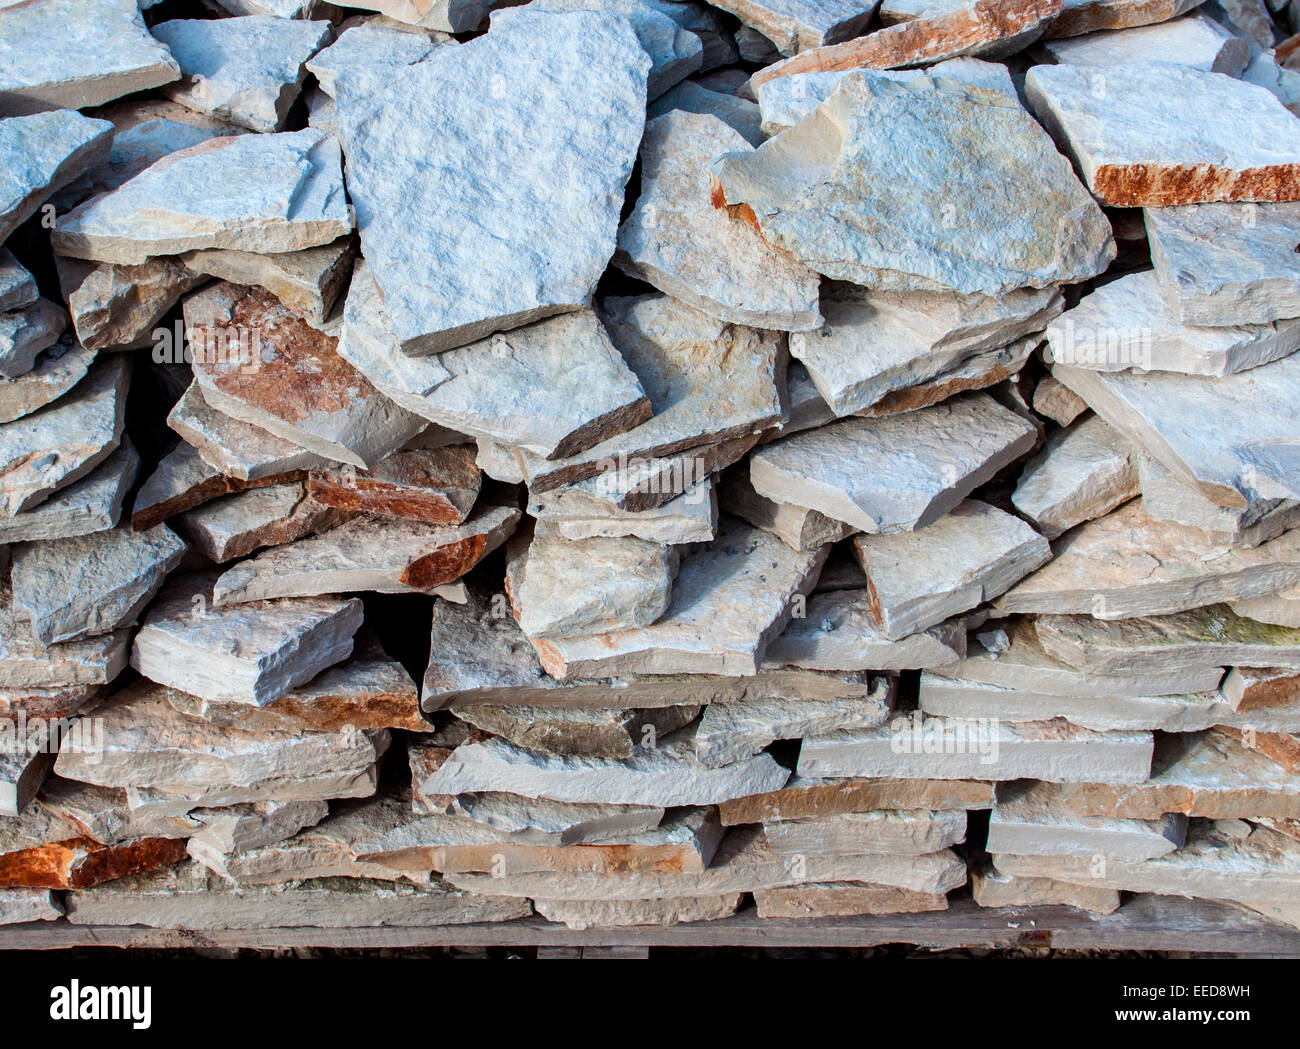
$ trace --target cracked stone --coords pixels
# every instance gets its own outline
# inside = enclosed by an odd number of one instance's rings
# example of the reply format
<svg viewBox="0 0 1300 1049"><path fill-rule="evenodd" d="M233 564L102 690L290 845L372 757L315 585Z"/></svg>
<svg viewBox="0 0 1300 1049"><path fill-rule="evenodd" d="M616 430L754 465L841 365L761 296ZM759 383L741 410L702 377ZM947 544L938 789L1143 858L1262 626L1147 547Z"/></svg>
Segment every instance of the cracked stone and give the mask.
<svg viewBox="0 0 1300 1049"><path fill-rule="evenodd" d="M481 477L470 445L454 445L449 447L400 451L378 462L366 472L314 470L309 474L307 488L315 502L342 510L370 513L413 520L436 525L462 524L472 509L480 491Z"/></svg>
<svg viewBox="0 0 1300 1049"><path fill-rule="evenodd" d="M789 503L774 501L758 494L750 482L745 469L727 473L722 489L721 502L727 511L762 529L775 535L792 548L798 550L815 550L828 543L836 543L858 532L853 527L827 517L817 511Z"/></svg>
<svg viewBox="0 0 1300 1049"><path fill-rule="evenodd" d="M626 760L633 757L638 745L644 745L687 725L697 717L701 708L697 706L678 706L643 709L604 710L558 707L477 705L459 710L456 716L484 731L503 738L517 746L565 757L596 757Z"/></svg>
<svg viewBox="0 0 1300 1049"><path fill-rule="evenodd" d="M0 315L0 380L20 378L33 370L41 354L56 343L67 324L68 316L61 306L49 300L41 298L27 308Z"/></svg>
<svg viewBox="0 0 1300 1049"><path fill-rule="evenodd" d="M173 522L175 529L191 543L192 547L213 562L219 564L242 557L263 547L289 543L313 533L331 529L347 519L348 513L326 506L322 506L309 499L303 483L289 483L256 488L223 496L178 515Z"/></svg>
<svg viewBox="0 0 1300 1049"><path fill-rule="evenodd" d="M78 343L66 332L53 344L38 355L31 370L15 378L0 379L0 423L6 423L30 414L59 398L70 390L85 376L95 357L95 352Z"/></svg>
<svg viewBox="0 0 1300 1049"><path fill-rule="evenodd" d="M683 544L710 541L717 535L719 501L711 475L661 505L638 511L622 510L608 500L591 496L581 488L563 487L540 493L529 492L528 513L540 522L551 526L566 539L615 538L629 536L655 543Z"/></svg>
<svg viewBox="0 0 1300 1049"><path fill-rule="evenodd" d="M127 349L156 345L154 333L158 324L183 295L205 281L204 276L193 273L178 261L168 257L151 259L139 265L95 264L58 257L59 280L80 343L92 349Z"/></svg>

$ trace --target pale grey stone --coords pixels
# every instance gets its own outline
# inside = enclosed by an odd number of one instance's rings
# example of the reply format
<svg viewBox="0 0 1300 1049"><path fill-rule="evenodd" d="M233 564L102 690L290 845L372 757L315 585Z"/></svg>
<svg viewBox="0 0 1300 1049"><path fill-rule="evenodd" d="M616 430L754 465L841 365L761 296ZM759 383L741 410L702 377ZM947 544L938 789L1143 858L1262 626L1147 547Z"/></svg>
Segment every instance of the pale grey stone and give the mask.
<svg viewBox="0 0 1300 1049"><path fill-rule="evenodd" d="M757 450L750 458L750 479L755 491L771 499L803 505L869 533L908 531L926 526L941 517L976 488L1034 447L1037 435L1032 425L985 394L972 394L909 413L870 419L848 418L819 429L803 432Z"/></svg>
<svg viewBox="0 0 1300 1049"><path fill-rule="evenodd" d="M534 899L532 903L536 912L552 922L562 923L575 930L632 926L666 927L684 922L709 921L725 918L735 913L744 897L742 893L723 893L712 895L646 900L595 900L591 901Z"/></svg>
<svg viewBox="0 0 1300 1049"><path fill-rule="evenodd" d="M638 746L654 746L657 739L686 726L699 715L699 706L675 706L644 709L598 710L562 707L476 705L457 710L457 716L471 725L505 739L518 746L560 756L591 757L626 759L633 757Z"/></svg>
<svg viewBox="0 0 1300 1049"><path fill-rule="evenodd" d="M1147 208L1144 215L1152 262L1165 303L1183 324L1209 326L1259 324L1300 316L1300 257L1294 251L1296 238L1291 235L1300 219L1300 202L1268 204L1209 203L1172 208Z"/></svg>
<svg viewBox="0 0 1300 1049"><path fill-rule="evenodd" d="M697 674L756 675L769 642L785 628L795 607L811 589L828 550L794 551L767 533L727 517L721 524L717 538L682 560L668 612L653 625L579 638L537 639L534 644L543 667L555 679L599 677L626 674Z"/></svg>
<svg viewBox="0 0 1300 1049"><path fill-rule="evenodd" d="M1222 601L1243 600L1293 588L1300 582L1300 530L1293 530L1252 549L1236 549L1211 542L1198 530L1149 518L1135 500L1106 516L1084 524L1059 547L1053 560L996 601L1003 612L1083 614L1106 620L1168 614Z"/></svg>
<svg viewBox="0 0 1300 1049"><path fill-rule="evenodd" d="M1203 0L1111 0L1065 0L1060 14L1047 28L1044 36L1049 39L1071 37L1106 29L1117 29L1163 22L1184 14L1198 6Z"/></svg>
<svg viewBox="0 0 1300 1049"><path fill-rule="evenodd" d="M319 51L306 61L306 69L316 76L322 90L331 97L336 93L336 78L357 70L376 69L387 66L403 66L419 62L439 46L439 42L425 34L393 28L380 24L358 24L343 30L333 43Z"/></svg>
<svg viewBox="0 0 1300 1049"><path fill-rule="evenodd" d="M15 615L28 623L36 642L45 645L111 632L131 622L160 588L167 574L178 566L186 550L186 543L163 524L139 533L123 526L82 536L19 544L12 551L13 606Z"/></svg>
<svg viewBox="0 0 1300 1049"><path fill-rule="evenodd" d="M1300 319L1285 319L1262 324L1190 328L1177 320L1161 295L1162 284L1155 271L1145 270L1129 273L1084 296L1076 306L1047 325L1048 360L1079 368L1109 372L1118 370L1159 371L1218 376L1245 371L1289 355L1300 347Z"/></svg>
<svg viewBox="0 0 1300 1049"><path fill-rule="evenodd" d="M136 479L140 463L139 456L125 436L117 450L98 467L82 479L58 491L39 505L6 519L0 519L0 545L58 539L90 534L114 527L120 519L124 497Z"/></svg>
<svg viewBox="0 0 1300 1049"><path fill-rule="evenodd" d="M1088 187L1104 203L1116 206L1163 206L1221 200L1273 200L1291 197L1300 168L1300 124L1267 90L1220 74L1168 63L1150 62L1110 66L1103 73L1105 91L1093 91L1097 70L1077 65L1038 65L1028 72L1025 85L1027 101L1037 116L1073 157ZM1176 100L1176 104L1152 106L1151 99ZM1202 114L1200 120L1188 121L1186 113Z"/></svg>
<svg viewBox="0 0 1300 1049"><path fill-rule="evenodd" d="M0 817L18 817L31 803L54 761L47 732L43 741L37 739L38 732L33 731L30 738L22 738L11 728L0 743Z"/></svg>
<svg viewBox="0 0 1300 1049"><path fill-rule="evenodd" d="M232 136L214 139L171 153L117 189L90 200L60 218L51 239L58 253L97 261L137 265L154 255L170 255L203 248L225 248L260 253L289 252L328 243L349 232L352 226L343 186L338 139L311 128L291 133ZM231 191L215 198L209 189L214 185L228 186Z"/></svg>
<svg viewBox="0 0 1300 1049"><path fill-rule="evenodd" d="M853 551L866 573L870 609L885 639L900 640L995 598L1052 557L1049 542L1020 519L978 500L966 500L936 522L914 532L879 535L859 535L853 539Z"/></svg>
<svg viewBox="0 0 1300 1049"><path fill-rule="evenodd" d="M1187 818L1179 814L1168 814L1157 820L1134 820L1117 818L1080 816L1061 804L1061 786L1050 783L1026 783L999 786L998 800L991 814L986 849L992 853L999 854L1103 857L1124 861L1142 861L1170 853L1184 844L1187 832Z"/></svg>
<svg viewBox="0 0 1300 1049"><path fill-rule="evenodd" d="M82 344L93 349L130 349L154 345L156 325L184 294L205 281L203 276L192 272L172 257L159 257L138 265L92 264L80 260L57 257L60 282L77 335Z"/></svg>
<svg viewBox="0 0 1300 1049"><path fill-rule="evenodd" d="M201 574L174 578L148 611L134 640L130 664L152 681L212 700L267 705L351 654L353 636L362 622L362 609L359 599L301 598L255 603L227 608L214 607L212 596L215 574Z"/></svg>
<svg viewBox="0 0 1300 1049"><path fill-rule="evenodd" d="M64 911L56 904L52 892L43 889L7 888L0 891L0 924L16 924L37 921L49 921L62 917Z"/></svg>
<svg viewBox="0 0 1300 1049"><path fill-rule="evenodd" d="M135 0L40 0L5 6L0 13L0 116L94 106L127 94L159 86L177 79L180 70L166 48L150 36Z"/></svg>
<svg viewBox="0 0 1300 1049"><path fill-rule="evenodd" d="M773 853L778 856L795 857L813 854L844 856L861 855L917 856L934 853L965 841L967 820L966 811L936 812L921 810L837 813L816 818L775 821L764 824L764 834Z"/></svg>
<svg viewBox="0 0 1300 1049"><path fill-rule="evenodd" d="M549 458L570 455L646 419L650 408L636 375L628 368L592 310L579 310L501 333L464 347L429 357L408 357L401 353L384 311L384 301L364 259L356 264L344 311L344 321L337 352L391 399L421 417L475 437L524 447Z"/></svg>
<svg viewBox="0 0 1300 1049"><path fill-rule="evenodd" d="M777 536L788 545L797 550L814 550L825 544L838 542L856 533L857 529L812 510L789 503L778 502L759 495L753 488L744 468L727 474L722 487L722 505L729 512Z"/></svg>
<svg viewBox="0 0 1300 1049"><path fill-rule="evenodd" d="M304 63L332 39L329 22L286 19L270 15L251 15L220 19L180 19L152 25L150 32L167 47L181 68L182 79L163 88L163 94L182 105L259 132L280 132L306 76Z"/></svg>
<svg viewBox="0 0 1300 1049"><path fill-rule="evenodd" d="M48 299L40 298L33 304L20 310L0 315L0 379L14 379L27 374L33 369L40 354L55 344L67 323L68 315L58 304Z"/></svg>
<svg viewBox="0 0 1300 1049"><path fill-rule="evenodd" d="M1042 45L1044 52L1055 62L1105 69L1125 63L1168 62L1235 77L1242 73L1250 57L1249 45L1203 13L1199 12L1178 19L1145 26L1097 32L1070 39L1049 40Z"/></svg>
<svg viewBox="0 0 1300 1049"><path fill-rule="evenodd" d="M627 23L613 14L585 11L547 13L531 10L512 11L497 19L492 32L460 47L440 49L418 64L340 79L335 117L348 155L348 187L357 215L363 249L403 353L434 354L534 320L586 306L613 250L619 210L641 133L648 59ZM564 136L530 140L527 149L499 151L499 142L514 140L518 127L546 128L564 126Z"/></svg>
<svg viewBox="0 0 1300 1049"><path fill-rule="evenodd" d="M712 203L708 165L719 153L745 151L750 147L740 134L713 116L672 112L649 122L641 146L641 193L634 210L620 227L615 262L621 269L708 314L727 322L777 330L808 330L822 324L818 308L819 276L781 249L771 247L753 227L735 221Z"/></svg>
<svg viewBox="0 0 1300 1049"><path fill-rule="evenodd" d="M695 755L705 766L718 767L753 757L776 739L794 739L846 729L873 727L887 720L892 706L892 682L882 676L867 699L794 699L775 698L709 703L695 732Z"/></svg>
<svg viewBox="0 0 1300 1049"><path fill-rule="evenodd" d="M240 284L257 285L267 289L285 306L314 325L325 324L349 276L356 253L356 239L347 236L327 245L295 252L264 255L240 251L215 249L187 252L180 260L188 270Z"/></svg>
<svg viewBox="0 0 1300 1049"><path fill-rule="evenodd" d="M305 827L314 826L328 815L329 805L321 800L266 802L233 806L223 809L197 809L189 815L200 827L188 840L187 850L191 856L211 867L203 858L241 853L283 841Z"/></svg>
<svg viewBox="0 0 1300 1049"><path fill-rule="evenodd" d="M167 424L194 448L213 472L249 481L331 465L331 460L250 424L226 415L212 408L204 399L198 383L193 382L167 416Z"/></svg>
<svg viewBox="0 0 1300 1049"><path fill-rule="evenodd" d="M0 312L6 312L22 309L35 303L39 297L39 291L34 278L15 258L7 248L0 247Z"/></svg>
<svg viewBox="0 0 1300 1049"><path fill-rule="evenodd" d="M769 39L783 56L849 39L859 35L866 27L879 4L879 0L725 0L719 6L735 15L743 22Z"/></svg>
<svg viewBox="0 0 1300 1049"><path fill-rule="evenodd" d="M630 806L566 803L496 792L460 794L452 801L452 811L488 829L506 840L538 845L560 846L622 840L628 836L645 833L660 825L665 809L655 806Z"/></svg>
<svg viewBox="0 0 1300 1049"><path fill-rule="evenodd" d="M779 59L779 53L773 43L763 34L749 26L743 24L734 34L739 57L743 61L763 65Z"/></svg>
<svg viewBox="0 0 1300 1049"><path fill-rule="evenodd" d="M758 146L763 138L760 112L756 103L729 93L713 90L694 80L687 80L677 85L651 103L647 109L647 119L653 119L673 111L710 115L717 118L735 130L752 146Z"/></svg>
<svg viewBox="0 0 1300 1049"><path fill-rule="evenodd" d="M175 529L191 543L194 549L218 564L244 556L264 546L274 546L294 541L306 535L331 528L347 517L346 513L310 501L304 484L297 482L274 485L232 493L180 514L173 521Z"/></svg>
<svg viewBox="0 0 1300 1049"><path fill-rule="evenodd" d="M838 283L826 285L821 299L826 324L816 332L794 332L790 337L790 353L803 363L817 389L836 415L845 416L871 407L889 395L943 375L983 352L997 349L1042 330L1063 308L1064 302L1056 289L1020 289L1000 298L927 292L876 292Z"/></svg>
<svg viewBox="0 0 1300 1049"><path fill-rule="evenodd" d="M217 410L327 458L339 460L364 470L405 445L425 428L427 422L386 397L336 352L337 340L305 323L266 291L220 281L191 294L183 302L187 335L193 354L192 369L205 401Z"/></svg>
<svg viewBox="0 0 1300 1049"><path fill-rule="evenodd" d="M68 393L35 413L0 425L0 505L9 518L40 503L56 491L84 477L113 453L121 441L131 361L124 355L95 362L86 376Z"/></svg>
<svg viewBox="0 0 1300 1049"><path fill-rule="evenodd" d="M1032 407L1036 413L1049 419L1064 427L1071 425L1085 412L1089 410L1087 404L1080 398L1049 374L1042 377L1035 387L1032 402Z"/></svg>
<svg viewBox="0 0 1300 1049"><path fill-rule="evenodd" d="M760 918L793 918L797 919L851 917L863 915L882 915L909 914L948 910L948 897L943 893L926 893L856 882L825 882L813 884L754 890L755 911Z"/></svg>
<svg viewBox="0 0 1300 1049"><path fill-rule="evenodd" d="M18 620L14 613L11 589L7 578L0 592L0 689L61 688L104 684L112 680L125 668L130 635L127 630L48 647L36 643L27 624Z"/></svg>
<svg viewBox="0 0 1300 1049"><path fill-rule="evenodd" d="M874 729L842 732L802 740L797 774L806 777L846 777L953 778L988 780L1040 779L1049 782L1094 782L1110 784L1138 784L1149 778L1154 738L1149 732L1095 732L1058 720L1046 722L1007 724L991 719L974 723L915 714Z"/></svg>
<svg viewBox="0 0 1300 1049"><path fill-rule="evenodd" d="M1132 447L1122 436L1098 417L1090 416L1051 436L1043 449L1026 464L1011 498L1015 508L1027 517L1047 539L1054 539L1079 524L1103 515L1140 493L1138 469Z"/></svg>
<svg viewBox="0 0 1300 1049"><path fill-rule="evenodd" d="M1238 615L1261 622L1291 627L1300 627L1300 588L1230 604L1231 609Z"/></svg>
<svg viewBox="0 0 1300 1049"><path fill-rule="evenodd" d="M84 377L95 357L95 351L88 349L76 342L68 332L38 355L32 369L15 378L0 379L0 423L11 422L41 408L55 400L71 389Z"/></svg>
<svg viewBox="0 0 1300 1049"><path fill-rule="evenodd" d="M772 641L767 648L764 667L790 666L827 671L918 669L945 666L963 658L966 652L966 630L961 622L944 623L917 634L895 640L888 639L878 627L869 591L848 589L817 593L808 599L804 615L791 621L783 634Z"/></svg>
<svg viewBox="0 0 1300 1049"><path fill-rule="evenodd" d="M1278 64L1270 52L1261 51L1254 54L1241 76L1242 81L1260 86L1272 94L1293 114L1300 115L1300 72Z"/></svg>
<svg viewBox="0 0 1300 1049"><path fill-rule="evenodd" d="M1248 509L1261 500L1300 499L1300 465L1291 450L1298 431L1294 406L1300 395L1300 357L1294 355L1244 373L1220 377L1187 376L1163 373L1102 372L1056 364L1052 373L1132 442L1186 482L1196 486L1215 503L1233 509Z"/></svg>
<svg viewBox="0 0 1300 1049"><path fill-rule="evenodd" d="M364 0L356 6L364 10L377 11L396 22L451 33L472 32L482 27L490 12L501 5L501 0Z"/></svg>
<svg viewBox="0 0 1300 1049"><path fill-rule="evenodd" d="M131 786L125 789L131 820L155 825L166 821L183 820L190 823L190 814L195 811L228 808L234 805L370 797L377 792L378 764L370 764L359 768L299 776L275 777L244 786L218 786L180 791Z"/></svg>
<svg viewBox="0 0 1300 1049"><path fill-rule="evenodd" d="M543 493L529 492L528 513L543 523L553 526L559 534L571 540L630 536L656 543L682 544L712 541L718 526L718 497L711 475L659 506L639 511L621 510L612 501L591 495L580 488L562 487Z"/></svg>
<svg viewBox="0 0 1300 1049"><path fill-rule="evenodd" d="M997 92L928 77L905 82L861 70L843 79L828 100L798 125L750 153L723 155L711 166L727 205L746 205L764 236L822 274L883 290L950 290L963 293L1002 294L1014 289L1080 280L1099 274L1115 255L1110 226L1045 133L1018 104ZM958 173L974 169L1003 189L994 197ZM983 130L974 144L967 130L977 124Z"/></svg>
<svg viewBox="0 0 1300 1049"><path fill-rule="evenodd" d="M329 530L268 549L222 573L213 590L213 600L219 608L282 598L298 598L361 591L388 593L426 593L456 580L507 539L520 519L519 510L506 507L486 507L461 525L441 526L396 518L359 517Z"/></svg>
<svg viewBox="0 0 1300 1049"><path fill-rule="evenodd" d="M1096 886L1082 886L1059 881L1051 878L1007 874L999 870L990 862L983 866L971 868L970 877L973 898L978 906L990 908L1052 906L1067 906L1100 914L1110 914L1119 908L1121 900L1117 890Z"/></svg>

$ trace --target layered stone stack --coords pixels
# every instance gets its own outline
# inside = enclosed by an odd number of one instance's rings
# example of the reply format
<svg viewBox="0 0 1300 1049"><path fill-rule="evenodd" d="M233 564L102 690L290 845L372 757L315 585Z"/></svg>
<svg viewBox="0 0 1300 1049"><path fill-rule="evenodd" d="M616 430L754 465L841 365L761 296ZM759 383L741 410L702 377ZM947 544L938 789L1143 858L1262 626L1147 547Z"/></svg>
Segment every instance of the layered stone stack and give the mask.
<svg viewBox="0 0 1300 1049"><path fill-rule="evenodd" d="M7 556L0 621L0 920L197 928L420 926L541 918L575 927L661 925L728 917L801 918L943 911L956 891L987 907L1061 904L1109 914L1130 891L1223 900L1300 925L1300 206L1300 28L1259 0L978 0L971 2L540 0L524 5L374 2L360 12L304 1L171 4L165 19L129 0L26 0L0 9L0 535Z"/></svg>

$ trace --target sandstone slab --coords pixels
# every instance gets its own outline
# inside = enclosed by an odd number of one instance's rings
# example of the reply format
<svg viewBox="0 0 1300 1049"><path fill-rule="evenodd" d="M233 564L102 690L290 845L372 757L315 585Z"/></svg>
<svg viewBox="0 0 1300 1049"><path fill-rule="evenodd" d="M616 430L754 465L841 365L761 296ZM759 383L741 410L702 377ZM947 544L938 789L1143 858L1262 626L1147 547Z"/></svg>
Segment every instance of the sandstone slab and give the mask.
<svg viewBox="0 0 1300 1049"><path fill-rule="evenodd" d="M722 7L772 41L782 56L786 56L850 39L859 35L866 27L879 4L878 0L759 0L727 0Z"/></svg>
<svg viewBox="0 0 1300 1049"><path fill-rule="evenodd" d="M64 914L61 907L56 904L53 896L49 891L29 889L0 889L0 924L15 924L33 921L46 921L58 919Z"/></svg>
<svg viewBox="0 0 1300 1049"><path fill-rule="evenodd" d="M0 379L15 379L28 373L35 367L38 357L58 340L67 323L67 314L59 305L49 300L41 298L27 308L0 315Z"/></svg>
<svg viewBox="0 0 1300 1049"><path fill-rule="evenodd" d="M528 513L570 540L633 537L651 542L679 545L712 541L717 531L719 498L711 475L659 506L637 511L622 510L611 501L598 497L588 498L588 493L578 487L563 487L543 493L529 493Z"/></svg>
<svg viewBox="0 0 1300 1049"><path fill-rule="evenodd" d="M970 876L973 897L977 905L988 908L1054 906L1067 906L1099 914L1112 913L1120 907L1120 894L1116 889L1099 886L1081 885L1057 880L1053 878L1006 874L990 864L972 868Z"/></svg>
<svg viewBox="0 0 1300 1049"><path fill-rule="evenodd" d="M729 800L720 805L720 817L726 826L760 823L767 825L779 820L815 818L849 812L871 812L881 810L919 810L950 811L991 808L994 802L994 785L986 781L966 780L877 778L867 779L832 778L812 779L796 776L779 790Z"/></svg>
<svg viewBox="0 0 1300 1049"><path fill-rule="evenodd" d="M991 814L986 849L994 854L1096 856L1139 862L1169 853L1182 846L1186 840L1187 819L1179 814L1168 814L1157 820L1137 820L1098 816L1081 816L1069 810L1061 801L1062 788L1059 784L1033 783L1029 784L1007 784L1000 787L998 801Z"/></svg>
<svg viewBox="0 0 1300 1049"><path fill-rule="evenodd" d="M967 819L965 811L937 812L912 810L848 813L805 819L781 820L764 825L764 834L774 855L793 857L815 854L844 855L923 855L940 851L965 840Z"/></svg>
<svg viewBox="0 0 1300 1049"><path fill-rule="evenodd" d="M193 273L175 259L163 256L137 265L94 264L75 259L57 258L60 281L78 338L83 345L93 349L126 349L152 345L157 324L184 294L203 282L203 277Z"/></svg>
<svg viewBox="0 0 1300 1049"><path fill-rule="evenodd" d="M648 745L693 721L700 712L699 706L681 706L641 709L605 710L559 707L500 707L478 705L460 710L457 716L477 728L503 738L520 747L562 756L631 759L639 746Z"/></svg>
<svg viewBox="0 0 1300 1049"><path fill-rule="evenodd" d="M263 547L290 543L310 534L328 530L343 522L348 516L345 512L319 504L310 499L303 484L294 482L250 489L224 496L178 515L173 522L176 530L189 541L192 547L214 563L219 564L245 556Z"/></svg>
<svg viewBox="0 0 1300 1049"><path fill-rule="evenodd" d="M39 297L39 290L34 278L17 260L7 248L0 248L0 311L7 312L24 308L36 302Z"/></svg>
<svg viewBox="0 0 1300 1049"><path fill-rule="evenodd" d="M95 352L79 344L66 333L35 358L32 369L15 378L0 379L0 423L6 423L30 414L55 400L74 387L88 371L95 357Z"/></svg>
<svg viewBox="0 0 1300 1049"><path fill-rule="evenodd" d="M722 893L713 895L645 900L595 900L591 901L534 899L532 903L537 913L553 922L560 922L573 929L637 926L666 927L684 922L707 921L728 917L737 910L743 898L741 893Z"/></svg>
<svg viewBox="0 0 1300 1049"><path fill-rule="evenodd" d="M1049 39L1073 37L1102 30L1117 29L1164 22L1193 10L1203 0L1104 0L1065 0L1061 12L1045 31L1044 36Z"/></svg>
<svg viewBox="0 0 1300 1049"><path fill-rule="evenodd" d="M400 451L381 460L363 474L352 471L314 471L309 475L307 488L314 502L337 509L410 519L436 525L461 524L469 514L479 494L481 475L476 465L472 448L466 445L453 445L449 447Z"/></svg>
<svg viewBox="0 0 1300 1049"><path fill-rule="evenodd" d="M814 550L828 543L835 543L856 533L856 529L808 508L788 503L774 501L758 494L750 482L744 467L729 473L724 481L721 501L726 510L756 526L772 533L795 550Z"/></svg>
<svg viewBox="0 0 1300 1049"><path fill-rule="evenodd" d="M1144 26L1114 31L1101 31L1070 39L1048 40L1042 50L1055 62L1105 69L1123 63L1169 62L1235 77L1240 75L1249 60L1250 50L1246 42L1203 13L1198 12L1185 17Z"/></svg>

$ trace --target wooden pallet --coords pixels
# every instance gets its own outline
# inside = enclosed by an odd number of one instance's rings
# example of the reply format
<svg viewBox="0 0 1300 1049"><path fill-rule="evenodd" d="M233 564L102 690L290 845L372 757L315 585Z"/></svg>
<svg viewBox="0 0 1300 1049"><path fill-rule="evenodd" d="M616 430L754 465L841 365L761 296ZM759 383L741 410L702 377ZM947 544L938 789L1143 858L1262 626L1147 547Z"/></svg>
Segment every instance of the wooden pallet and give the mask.
<svg viewBox="0 0 1300 1049"><path fill-rule="evenodd" d="M0 949L55 949L96 946L150 948L222 947L264 949L302 947L359 948L469 947L620 948L738 946L765 947L862 947L889 944L910 944L938 949L1027 947L1119 951L1165 951L1300 957L1300 930L1226 904L1139 894L1110 916L1095 916L1065 907L981 909L969 899L957 899L946 912L808 920L758 918L752 907L726 919L658 928L571 929L536 917L504 923L419 927L342 928L274 928L202 931L73 925L65 920L0 926Z"/></svg>

